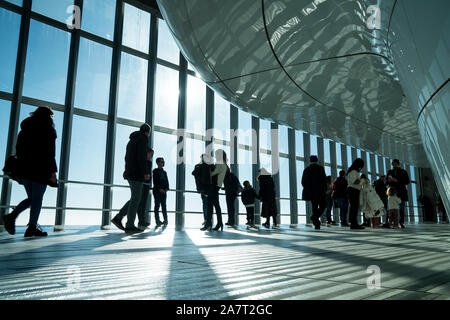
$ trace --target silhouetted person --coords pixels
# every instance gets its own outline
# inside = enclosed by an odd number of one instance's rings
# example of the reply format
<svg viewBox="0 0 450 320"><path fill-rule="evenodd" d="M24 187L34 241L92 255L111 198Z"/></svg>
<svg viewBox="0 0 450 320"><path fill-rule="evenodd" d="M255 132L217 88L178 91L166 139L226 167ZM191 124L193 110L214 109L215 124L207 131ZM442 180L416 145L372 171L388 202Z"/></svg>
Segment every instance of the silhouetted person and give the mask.
<svg viewBox="0 0 450 320"><path fill-rule="evenodd" d="M148 172L150 173L150 177L149 181L143 184L141 197L139 203L137 211L138 219L138 229L144 231L150 224L150 217L147 206L151 180L152 164L152 159L154 154L154 150L148 147L147 152L147 160ZM129 200L121 209L117 215L111 220L113 224L117 226L119 229L124 230L122 223L122 219L127 215L130 203Z"/></svg>
<svg viewBox="0 0 450 320"><path fill-rule="evenodd" d="M333 206L333 201L332 196L333 188L332 177L327 175L326 180L326 214L327 224L331 225L335 225L336 223L332 220L332 216L331 214Z"/></svg>
<svg viewBox="0 0 450 320"><path fill-rule="evenodd" d="M196 165L193 170L192 175L194 175L196 186L197 192L199 192L201 196L204 221L203 225L206 225L208 214L208 202L207 198L208 190L212 182L211 179L211 157L207 154L201 154L201 162Z"/></svg>
<svg viewBox="0 0 450 320"><path fill-rule="evenodd" d="M167 207L166 203L167 199L167 193L169 189L169 182L168 178L167 173L163 168L165 166L165 162L164 158L157 158L156 163L158 167L153 170L153 192L155 204L154 205L154 211L156 226L159 227L163 225L166 226L168 225ZM164 220L165 221L161 222L159 214L160 205Z"/></svg>
<svg viewBox="0 0 450 320"><path fill-rule="evenodd" d="M364 161L360 158L356 158L353 163L348 170L348 188L347 188L349 200L350 208L349 212L350 228L353 229L364 229L364 227L359 225L357 221L357 218L360 200L360 191L362 188L360 178L360 173L364 165Z"/></svg>
<svg viewBox="0 0 450 320"><path fill-rule="evenodd" d="M128 206L126 227L124 228L121 221L120 216L114 218L110 221L120 229L130 233L139 232L143 231L137 228L136 228L134 224L142 194L144 182L150 182L150 174L147 157L148 143L148 139L152 128L147 124L143 124L138 131L131 133L129 141L126 148L125 163L125 170L123 176L128 182L130 186L131 196L129 201L124 206ZM120 211L125 210L123 207Z"/></svg>
<svg viewBox="0 0 450 320"><path fill-rule="evenodd" d="M340 211L340 220L341 226L345 227L349 226L347 218L348 212L348 204L347 189L348 183L345 177L345 171L341 170L339 173L339 177L334 180L333 185L333 189L332 198L335 200Z"/></svg>
<svg viewBox="0 0 450 320"><path fill-rule="evenodd" d="M26 119L20 124L21 130L18 136L16 147L16 154L19 166L19 170L22 182L25 188L28 198L24 200L8 215L4 216L4 225L7 232L13 235L15 234L15 222L19 214L30 207L30 216L28 226L24 235L26 237L40 237L47 236L46 232L42 231L38 223L39 216L41 211L44 194L48 185L56 187L57 183L56 175L57 169L55 158L55 141L57 136L54 128L53 117L53 110L47 107L39 107Z"/></svg>
<svg viewBox="0 0 450 320"><path fill-rule="evenodd" d="M275 195L275 186L274 181L270 173L265 169L263 168L259 170L259 175L257 179L259 183L259 192L258 197L262 203L261 214L262 217L266 218L266 222L262 224L266 229L270 228L270 216L273 220L273 228L278 228L277 219L278 210L277 209Z"/></svg>
<svg viewBox="0 0 450 320"><path fill-rule="evenodd" d="M255 201L258 197L258 196L255 190L251 185L249 181L244 181L244 188L242 191L241 196L241 200L243 204L246 208L247 216L247 226L250 227L254 227L255 219L254 220L255 206Z"/></svg>
<svg viewBox="0 0 450 320"><path fill-rule="evenodd" d="M318 164L318 157L313 154L310 158L310 165L304 169L302 177L302 187L303 185L302 199L306 201L311 201L312 205L312 213L311 220L318 231L320 228L320 218L326 208L326 176L325 172L324 167Z"/></svg>
<svg viewBox="0 0 450 320"><path fill-rule="evenodd" d="M387 191L388 199L389 218L387 223L383 225L383 228L393 228L398 229L399 227L399 217L398 219L399 213L398 211L401 200L397 194L397 190L393 187L389 187Z"/></svg>
<svg viewBox="0 0 450 320"><path fill-rule="evenodd" d="M236 225L235 216L236 209L235 206L237 197L239 192L241 191L242 187L238 179L234 173L228 168L223 182L226 196L227 209L228 213L228 221L226 225L234 227Z"/></svg>
<svg viewBox="0 0 450 320"><path fill-rule="evenodd" d="M431 222L434 221L434 217L433 206L431 201L430 198L424 195L420 195L418 199L418 201L422 204L423 208L423 221L427 222Z"/></svg>
<svg viewBox="0 0 450 320"><path fill-rule="evenodd" d="M387 191L385 175L381 175L380 178L375 181L373 185L377 194L381 200L383 202L386 214L386 216L385 218L387 223L388 218L388 214L387 197Z"/></svg>
<svg viewBox="0 0 450 320"><path fill-rule="evenodd" d="M399 208L399 213L400 217L399 221L401 228L405 228L404 224L405 216L405 204L408 200L408 194L406 186L410 183L410 180L408 174L405 170L400 167L400 161L397 159L393 159L392 164L393 168L387 172L387 186L394 187L397 192L397 194L401 201Z"/></svg>

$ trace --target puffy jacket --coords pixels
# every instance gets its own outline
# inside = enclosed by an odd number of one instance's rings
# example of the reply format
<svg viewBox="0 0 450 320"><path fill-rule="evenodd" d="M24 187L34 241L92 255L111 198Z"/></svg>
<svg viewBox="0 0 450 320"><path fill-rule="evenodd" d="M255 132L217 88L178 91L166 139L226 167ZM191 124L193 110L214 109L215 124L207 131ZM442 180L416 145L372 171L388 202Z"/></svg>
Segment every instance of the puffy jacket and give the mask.
<svg viewBox="0 0 450 320"><path fill-rule="evenodd" d="M258 198L258 196L254 188L250 188L248 189L244 189L241 194L241 199L243 204L246 205L254 204L256 199Z"/></svg>
<svg viewBox="0 0 450 320"><path fill-rule="evenodd" d="M148 138L145 134L139 131L135 131L130 136L130 140L127 145L126 149L125 162L125 171L123 175L124 179L135 181L145 181L144 176L150 174L147 158Z"/></svg>
<svg viewBox="0 0 450 320"><path fill-rule="evenodd" d="M16 153L19 165L19 169L21 177L32 181L44 184L48 184L50 178L52 174L57 172L57 167L55 159L55 148L56 132L51 122L43 123L39 120L33 117L29 117L20 124L21 130L19 133L16 146Z"/></svg>

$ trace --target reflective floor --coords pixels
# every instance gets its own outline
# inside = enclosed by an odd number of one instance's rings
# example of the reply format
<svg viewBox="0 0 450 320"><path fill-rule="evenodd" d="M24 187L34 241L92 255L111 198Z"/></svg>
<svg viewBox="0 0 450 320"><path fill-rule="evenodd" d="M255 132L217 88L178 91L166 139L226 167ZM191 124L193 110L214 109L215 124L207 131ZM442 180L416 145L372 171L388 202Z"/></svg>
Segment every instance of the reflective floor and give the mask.
<svg viewBox="0 0 450 320"><path fill-rule="evenodd" d="M23 239L24 228L18 228L16 235L0 234L0 299L258 299L450 299L450 225L408 225L406 230L374 230L352 231L347 228L333 227L324 227L319 232L304 226L292 230L285 226L278 230L246 231L242 225L238 230L228 229L223 232L204 233L196 229L188 229L184 232L176 232L171 226L162 232L156 232L152 229L145 233L134 235L127 235L117 230L101 231L96 227L73 227L62 233L49 233L49 237L44 239ZM380 270L380 288L369 289L368 285L377 287L377 281L369 266L378 266Z"/></svg>

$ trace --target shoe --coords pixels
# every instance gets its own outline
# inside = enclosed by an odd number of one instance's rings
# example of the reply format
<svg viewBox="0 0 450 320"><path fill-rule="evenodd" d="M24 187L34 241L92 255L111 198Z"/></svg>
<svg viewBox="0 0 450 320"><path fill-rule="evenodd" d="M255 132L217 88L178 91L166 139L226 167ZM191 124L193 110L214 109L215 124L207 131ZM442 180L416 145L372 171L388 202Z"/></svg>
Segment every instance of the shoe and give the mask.
<svg viewBox="0 0 450 320"><path fill-rule="evenodd" d="M158 221L157 223L156 221L156 228L160 227L164 224Z"/></svg>
<svg viewBox="0 0 450 320"><path fill-rule="evenodd" d="M139 229L133 226L134 227L128 228L128 227L123 230L127 233L140 233L143 231Z"/></svg>
<svg viewBox="0 0 450 320"><path fill-rule="evenodd" d="M264 223L261 225L268 229L270 228L270 224L268 223Z"/></svg>
<svg viewBox="0 0 450 320"><path fill-rule="evenodd" d="M220 228L222 232L223 230L223 224L217 224L215 228L211 229L214 231L218 231Z"/></svg>
<svg viewBox="0 0 450 320"><path fill-rule="evenodd" d="M211 231L212 227L212 226L205 223L205 225L199 230L204 231Z"/></svg>
<svg viewBox="0 0 450 320"><path fill-rule="evenodd" d="M405 225L401 223L400 224L401 228L404 229L405 229Z"/></svg>
<svg viewBox="0 0 450 320"><path fill-rule="evenodd" d="M138 225L138 227L137 228L143 232L147 229L147 227L142 225Z"/></svg>
<svg viewBox="0 0 450 320"><path fill-rule="evenodd" d="M16 234L15 233L15 218L12 214L8 214L3 217L4 227L7 232L12 235Z"/></svg>
<svg viewBox="0 0 450 320"><path fill-rule="evenodd" d="M47 232L42 231L39 226L31 225L29 224L27 229L24 235L24 237L28 238L29 237L35 237L33 236L40 237L45 237L48 235Z"/></svg>
<svg viewBox="0 0 450 320"><path fill-rule="evenodd" d="M117 228L123 231L125 230L125 228L122 223L123 222L115 218L114 217L111 221Z"/></svg>
<svg viewBox="0 0 450 320"><path fill-rule="evenodd" d="M228 222L224 224L227 226L231 226L232 224Z"/></svg>
<svg viewBox="0 0 450 320"><path fill-rule="evenodd" d="M273 225L273 227L271 228L276 229L280 229L279 225Z"/></svg>
<svg viewBox="0 0 450 320"><path fill-rule="evenodd" d="M350 228L351 229L357 230L361 230L365 229L365 227L361 225L351 225Z"/></svg>
<svg viewBox="0 0 450 320"><path fill-rule="evenodd" d="M168 223L168 221L165 221L161 224L166 227L167 227Z"/></svg>

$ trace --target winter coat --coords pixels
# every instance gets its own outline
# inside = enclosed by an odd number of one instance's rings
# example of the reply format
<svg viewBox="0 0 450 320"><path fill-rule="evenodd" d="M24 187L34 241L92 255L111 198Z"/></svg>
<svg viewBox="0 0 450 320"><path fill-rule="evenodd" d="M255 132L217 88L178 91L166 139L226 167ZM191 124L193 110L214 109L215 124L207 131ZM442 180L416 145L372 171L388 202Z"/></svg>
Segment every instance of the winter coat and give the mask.
<svg viewBox="0 0 450 320"><path fill-rule="evenodd" d="M302 180L302 187L303 185L302 199L306 201L319 200L325 199L325 194L327 186L326 177L324 167L316 163L314 163L304 169Z"/></svg>
<svg viewBox="0 0 450 320"><path fill-rule="evenodd" d="M389 170L386 176L386 182L387 186L392 187L393 187L397 190L397 194L402 201L408 201L408 194L406 186L410 183L410 180L407 171L400 168L396 168L398 169L393 169ZM388 176L395 178L399 181L397 182L389 182Z"/></svg>
<svg viewBox="0 0 450 320"><path fill-rule="evenodd" d="M347 198L347 188L348 184L347 180L343 177L339 177L335 179L333 183L333 189L332 198L334 199L343 198Z"/></svg>
<svg viewBox="0 0 450 320"><path fill-rule="evenodd" d="M275 187L273 178L269 175L261 175L258 177L259 185L259 194L258 196L260 200L264 202L275 201Z"/></svg>
<svg viewBox="0 0 450 320"><path fill-rule="evenodd" d="M250 188L248 189L244 189L241 194L241 199L244 206L251 205L255 203L255 201L258 197L254 188Z"/></svg>
<svg viewBox="0 0 450 320"><path fill-rule="evenodd" d="M150 174L147 157L148 141L148 137L143 133L139 131L135 131L130 136L130 140L127 145L126 149L125 162L125 171L123 175L124 179L128 180L145 182L144 176Z"/></svg>
<svg viewBox="0 0 450 320"><path fill-rule="evenodd" d="M197 191L201 193L206 193L209 189L210 188L212 183L211 176L211 165L209 165L205 163L198 163L194 168L192 175L194 175L196 186Z"/></svg>
<svg viewBox="0 0 450 320"><path fill-rule="evenodd" d="M153 171L153 192L158 191L159 193L159 189L168 190L169 190L169 183L167 173L164 169L155 168Z"/></svg>
<svg viewBox="0 0 450 320"><path fill-rule="evenodd" d="M229 195L237 195L242 189L242 187L238 179L235 174L229 171L227 171L227 172L223 181L223 182L225 189L225 193Z"/></svg>
<svg viewBox="0 0 450 320"><path fill-rule="evenodd" d="M378 217L384 214L384 203L377 194L375 190L371 185L368 179L361 179L361 186L362 188L360 194L360 208L362 212L366 218L370 218L374 217L376 212L379 211L376 215Z"/></svg>
<svg viewBox="0 0 450 320"><path fill-rule="evenodd" d="M29 117L20 124L21 130L19 133L16 146L16 154L19 166L19 173L21 177L31 181L43 184L48 184L52 174L57 172L57 167L55 159L55 148L56 132L51 122L43 123L39 120L33 117Z"/></svg>
<svg viewBox="0 0 450 320"><path fill-rule="evenodd" d="M387 193L386 195L387 190L385 182L379 179L374 182L374 187L378 195L382 201L387 201Z"/></svg>

